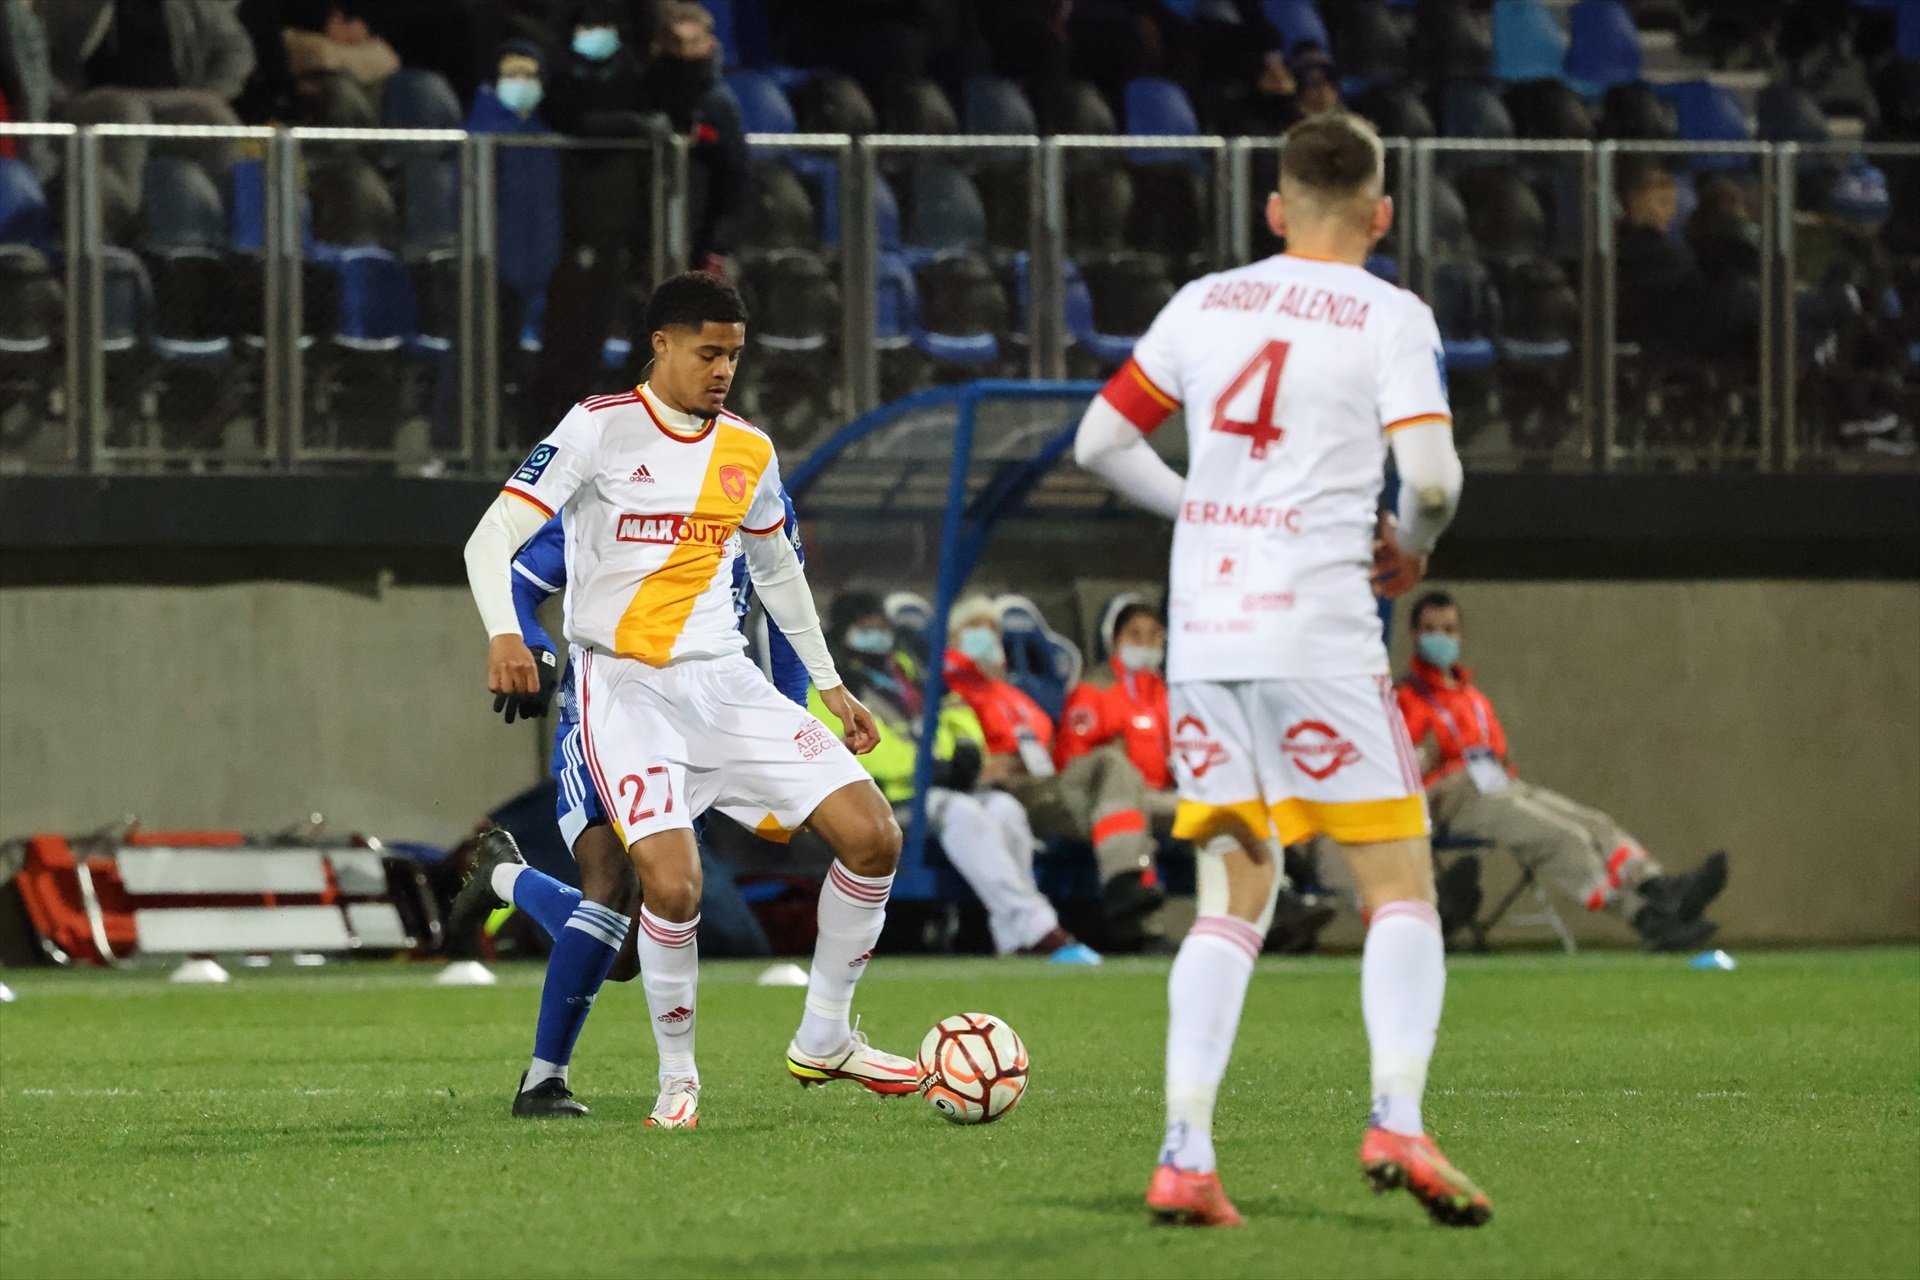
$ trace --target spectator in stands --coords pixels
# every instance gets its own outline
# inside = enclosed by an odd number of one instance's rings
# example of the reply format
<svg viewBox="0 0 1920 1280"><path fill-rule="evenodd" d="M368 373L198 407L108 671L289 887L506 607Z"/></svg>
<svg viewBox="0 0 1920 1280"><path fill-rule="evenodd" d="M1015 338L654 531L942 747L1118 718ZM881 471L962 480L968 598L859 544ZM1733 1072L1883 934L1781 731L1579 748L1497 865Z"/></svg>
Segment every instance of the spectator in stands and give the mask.
<svg viewBox="0 0 1920 1280"><path fill-rule="evenodd" d="M1651 347L1678 341L1684 326L1675 324L1674 306L1685 295L1695 268L1689 253L1670 235L1678 213L1678 185L1672 174L1652 161L1622 166L1620 189L1621 218L1616 229L1618 339Z"/></svg>
<svg viewBox="0 0 1920 1280"><path fill-rule="evenodd" d="M498 256L499 278L511 296L500 330L504 342L541 333L548 283L561 255L560 158L550 147L508 146L495 149L496 237L503 250ZM542 78L545 55L538 45L526 40L512 40L501 46L493 83L479 87L464 127L474 134L546 134L551 128L538 111L545 91Z"/></svg>
<svg viewBox="0 0 1920 1280"><path fill-rule="evenodd" d="M1033 874L1034 834L1021 803L1003 790L975 790L982 766L982 731L977 717L962 700L950 699L940 718L932 786L926 799L929 828L952 864L986 907L995 948L1000 954L1040 954L1064 964L1099 964L1101 957L1061 928L1055 911L1035 883ZM894 635L878 596L851 591L835 598L828 615L829 642L849 688L873 714L880 744L859 759L891 802L904 810L914 795L920 724L900 699ZM813 689L808 708L837 733L842 727Z"/></svg>
<svg viewBox="0 0 1920 1280"><path fill-rule="evenodd" d="M948 686L972 708L981 725L987 755L980 782L1009 791L1024 806L1034 829L1044 836L1092 840L1100 875L1110 946L1139 945L1147 940L1145 920L1165 902L1153 865L1154 846L1145 811L1147 785L1122 748L1115 743L1080 756L1061 769L1054 762L1055 726L1042 707L1005 678L1007 661L992 601L977 595L958 602L951 611L945 667Z"/></svg>
<svg viewBox="0 0 1920 1280"><path fill-rule="evenodd" d="M366 17L354 5L335 3L327 6L316 30L290 25L281 32L289 67L300 96L308 105L304 115L310 121L334 127L371 128L381 125L380 92L386 80L402 66L395 50L371 30Z"/></svg>
<svg viewBox="0 0 1920 1280"><path fill-rule="evenodd" d="M59 118L79 124L110 123L140 125L238 125L233 106L255 65L252 47L231 0L62 0L36 6L45 31L50 68L56 83L52 111ZM140 209L148 143L142 138L107 139L100 150L105 171L104 214L110 236L126 234ZM196 143L182 149L206 166L216 183L223 181L228 149L218 144Z"/></svg>
<svg viewBox="0 0 1920 1280"><path fill-rule="evenodd" d="M690 164L694 184L691 238L692 266L724 277L731 274L727 258L738 215L746 194L749 159L744 129L735 100L719 81L718 68L721 51L714 36L712 16L701 5L685 0L669 0L658 9L650 60L640 82L641 109L664 115L676 133L688 139Z"/></svg>
<svg viewBox="0 0 1920 1280"><path fill-rule="evenodd" d="M616 0L581 0L573 11L567 52L548 60L546 74L545 116L557 132L590 140L630 140L631 147L572 150L562 160L563 254L549 287L540 364L535 377L533 414L528 430L546 432L586 390L606 389L599 374L601 355L631 285L636 251L644 244L648 161L645 143L650 128L641 93L642 64L627 40L624 7Z"/></svg>
<svg viewBox="0 0 1920 1280"><path fill-rule="evenodd" d="M1162 27L1165 11L1151 0L1074 0L1067 20L1074 78L1091 82L1106 100L1117 120L1125 120L1125 92L1127 83L1135 78L1164 75L1166 70L1166 42Z"/></svg>
<svg viewBox="0 0 1920 1280"><path fill-rule="evenodd" d="M1420 755L1432 816L1450 835L1490 841L1510 851L1551 886L1593 912L1604 911L1627 920L1650 951L1684 950L1704 944L1718 928L1702 914L1726 885L1726 854L1715 852L1688 873L1668 875L1640 844L1607 815L1579 805L1547 789L1521 781L1511 761L1503 727L1489 699L1474 685L1471 671L1460 664L1463 614L1451 595L1432 590L1415 602L1409 615L1416 648L1409 675L1395 687L1399 705Z"/></svg>
<svg viewBox="0 0 1920 1280"><path fill-rule="evenodd" d="M50 118L54 87L45 32L36 6L38 0L0 0L0 92L7 98L12 119L42 123ZM54 148L44 139L21 139L20 152L29 160L44 185L54 177L59 162Z"/></svg>
<svg viewBox="0 0 1920 1280"><path fill-rule="evenodd" d="M1101 639L1110 657L1105 665L1090 672L1068 695L1055 748L1057 762L1063 769L1075 760L1111 744L1118 744L1139 772L1147 788L1147 806L1151 816L1171 821L1174 805L1173 782L1170 765L1171 735L1167 686L1160 673L1165 655L1165 627L1156 609L1136 596L1122 595L1111 604L1101 627Z"/></svg>

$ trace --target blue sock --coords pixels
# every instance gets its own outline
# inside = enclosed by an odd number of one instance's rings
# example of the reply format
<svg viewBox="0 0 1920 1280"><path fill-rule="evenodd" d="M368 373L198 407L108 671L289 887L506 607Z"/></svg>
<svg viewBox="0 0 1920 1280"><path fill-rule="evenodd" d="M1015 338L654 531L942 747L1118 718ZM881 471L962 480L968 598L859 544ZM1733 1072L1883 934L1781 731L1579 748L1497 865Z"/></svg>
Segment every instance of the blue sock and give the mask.
<svg viewBox="0 0 1920 1280"><path fill-rule="evenodd" d="M631 924L629 918L599 904L582 900L557 934L547 968L540 1004L533 1054L538 1072L563 1075L587 1016ZM537 1082L530 1073L529 1084Z"/></svg>
<svg viewBox="0 0 1920 1280"><path fill-rule="evenodd" d="M530 915L556 944L573 911L583 901L581 892L529 866L519 871L513 882L512 901L514 906Z"/></svg>

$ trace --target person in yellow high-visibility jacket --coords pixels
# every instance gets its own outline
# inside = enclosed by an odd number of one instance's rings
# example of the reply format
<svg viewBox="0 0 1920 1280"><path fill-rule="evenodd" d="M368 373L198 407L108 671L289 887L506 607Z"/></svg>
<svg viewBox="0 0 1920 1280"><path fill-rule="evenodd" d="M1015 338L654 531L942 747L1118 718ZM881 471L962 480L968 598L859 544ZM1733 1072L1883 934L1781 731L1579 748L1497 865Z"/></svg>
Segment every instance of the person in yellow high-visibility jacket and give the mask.
<svg viewBox="0 0 1920 1280"><path fill-rule="evenodd" d="M956 697L942 706L936 738L934 782L927 799L929 832L938 839L947 857L985 905L996 950L1002 954L1042 954L1059 963L1098 964L1100 956L1065 932L1033 877L1034 835L1023 806L1004 790L974 790L980 771L984 736L974 712ZM896 650L895 637L878 597L865 593L845 593L829 609L829 639L844 680L873 715L880 742L860 760L890 802L900 809L911 804L918 752L916 715L921 704L912 661ZM809 710L837 733L839 726L816 691L809 690Z"/></svg>

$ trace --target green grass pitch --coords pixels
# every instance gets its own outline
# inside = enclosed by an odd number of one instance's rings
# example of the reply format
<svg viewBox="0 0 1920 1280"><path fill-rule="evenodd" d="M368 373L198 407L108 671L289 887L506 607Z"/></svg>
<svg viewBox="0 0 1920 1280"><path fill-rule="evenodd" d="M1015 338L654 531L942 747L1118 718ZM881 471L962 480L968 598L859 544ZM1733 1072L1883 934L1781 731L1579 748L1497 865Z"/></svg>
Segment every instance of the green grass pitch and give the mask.
<svg viewBox="0 0 1920 1280"><path fill-rule="evenodd" d="M1165 963L1122 962L1088 973L1020 961L879 960L857 1003L875 1042L908 1054L937 1017L974 1008L1001 1014L1026 1037L1034 1064L1030 1095L1003 1123L950 1127L916 1098L880 1099L843 1084L802 1092L781 1069L801 992L753 986L754 967L708 965L702 986L703 1127L691 1134L647 1131L654 1054L637 986L606 988L576 1056L575 1085L596 1110L584 1123L513 1121L506 1105L530 1044L539 970L510 967L496 989L436 989L429 967L363 963L315 972L241 972L227 989L171 988L159 974L9 973L20 1000L0 1009L0 1276L1193 1276L1920 1276L1920 950L1752 954L1737 972L1697 972L1664 957L1520 955L1455 960L1428 1101L1429 1124L1452 1157L1490 1190L1497 1216L1485 1230L1431 1227L1408 1196L1371 1197L1354 1164L1367 1086L1353 958L1262 963L1218 1114L1223 1172L1250 1225L1235 1232L1150 1227L1140 1204L1159 1134Z"/></svg>

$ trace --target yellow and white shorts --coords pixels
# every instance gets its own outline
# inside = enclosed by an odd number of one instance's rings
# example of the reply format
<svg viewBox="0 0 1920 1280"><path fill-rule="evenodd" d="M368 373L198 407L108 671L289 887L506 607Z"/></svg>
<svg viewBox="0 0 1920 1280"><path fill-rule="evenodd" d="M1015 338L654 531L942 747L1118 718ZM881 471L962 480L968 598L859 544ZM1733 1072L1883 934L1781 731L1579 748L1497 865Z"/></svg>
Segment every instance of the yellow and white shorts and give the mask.
<svg viewBox="0 0 1920 1280"><path fill-rule="evenodd" d="M841 740L812 714L783 696L745 655L686 660L657 668L632 659L585 651L579 674L584 753L599 800L624 845L673 828L690 828L695 817L712 807L777 841L802 826L824 800L843 787L870 778Z"/></svg>
<svg viewBox="0 0 1920 1280"><path fill-rule="evenodd" d="M1348 845L1425 837L1431 830L1419 765L1387 676L1366 675L1229 682L1183 682L1169 686L1173 762L1179 800L1173 835L1201 843L1219 833L1274 836L1287 846L1323 834Z"/></svg>

